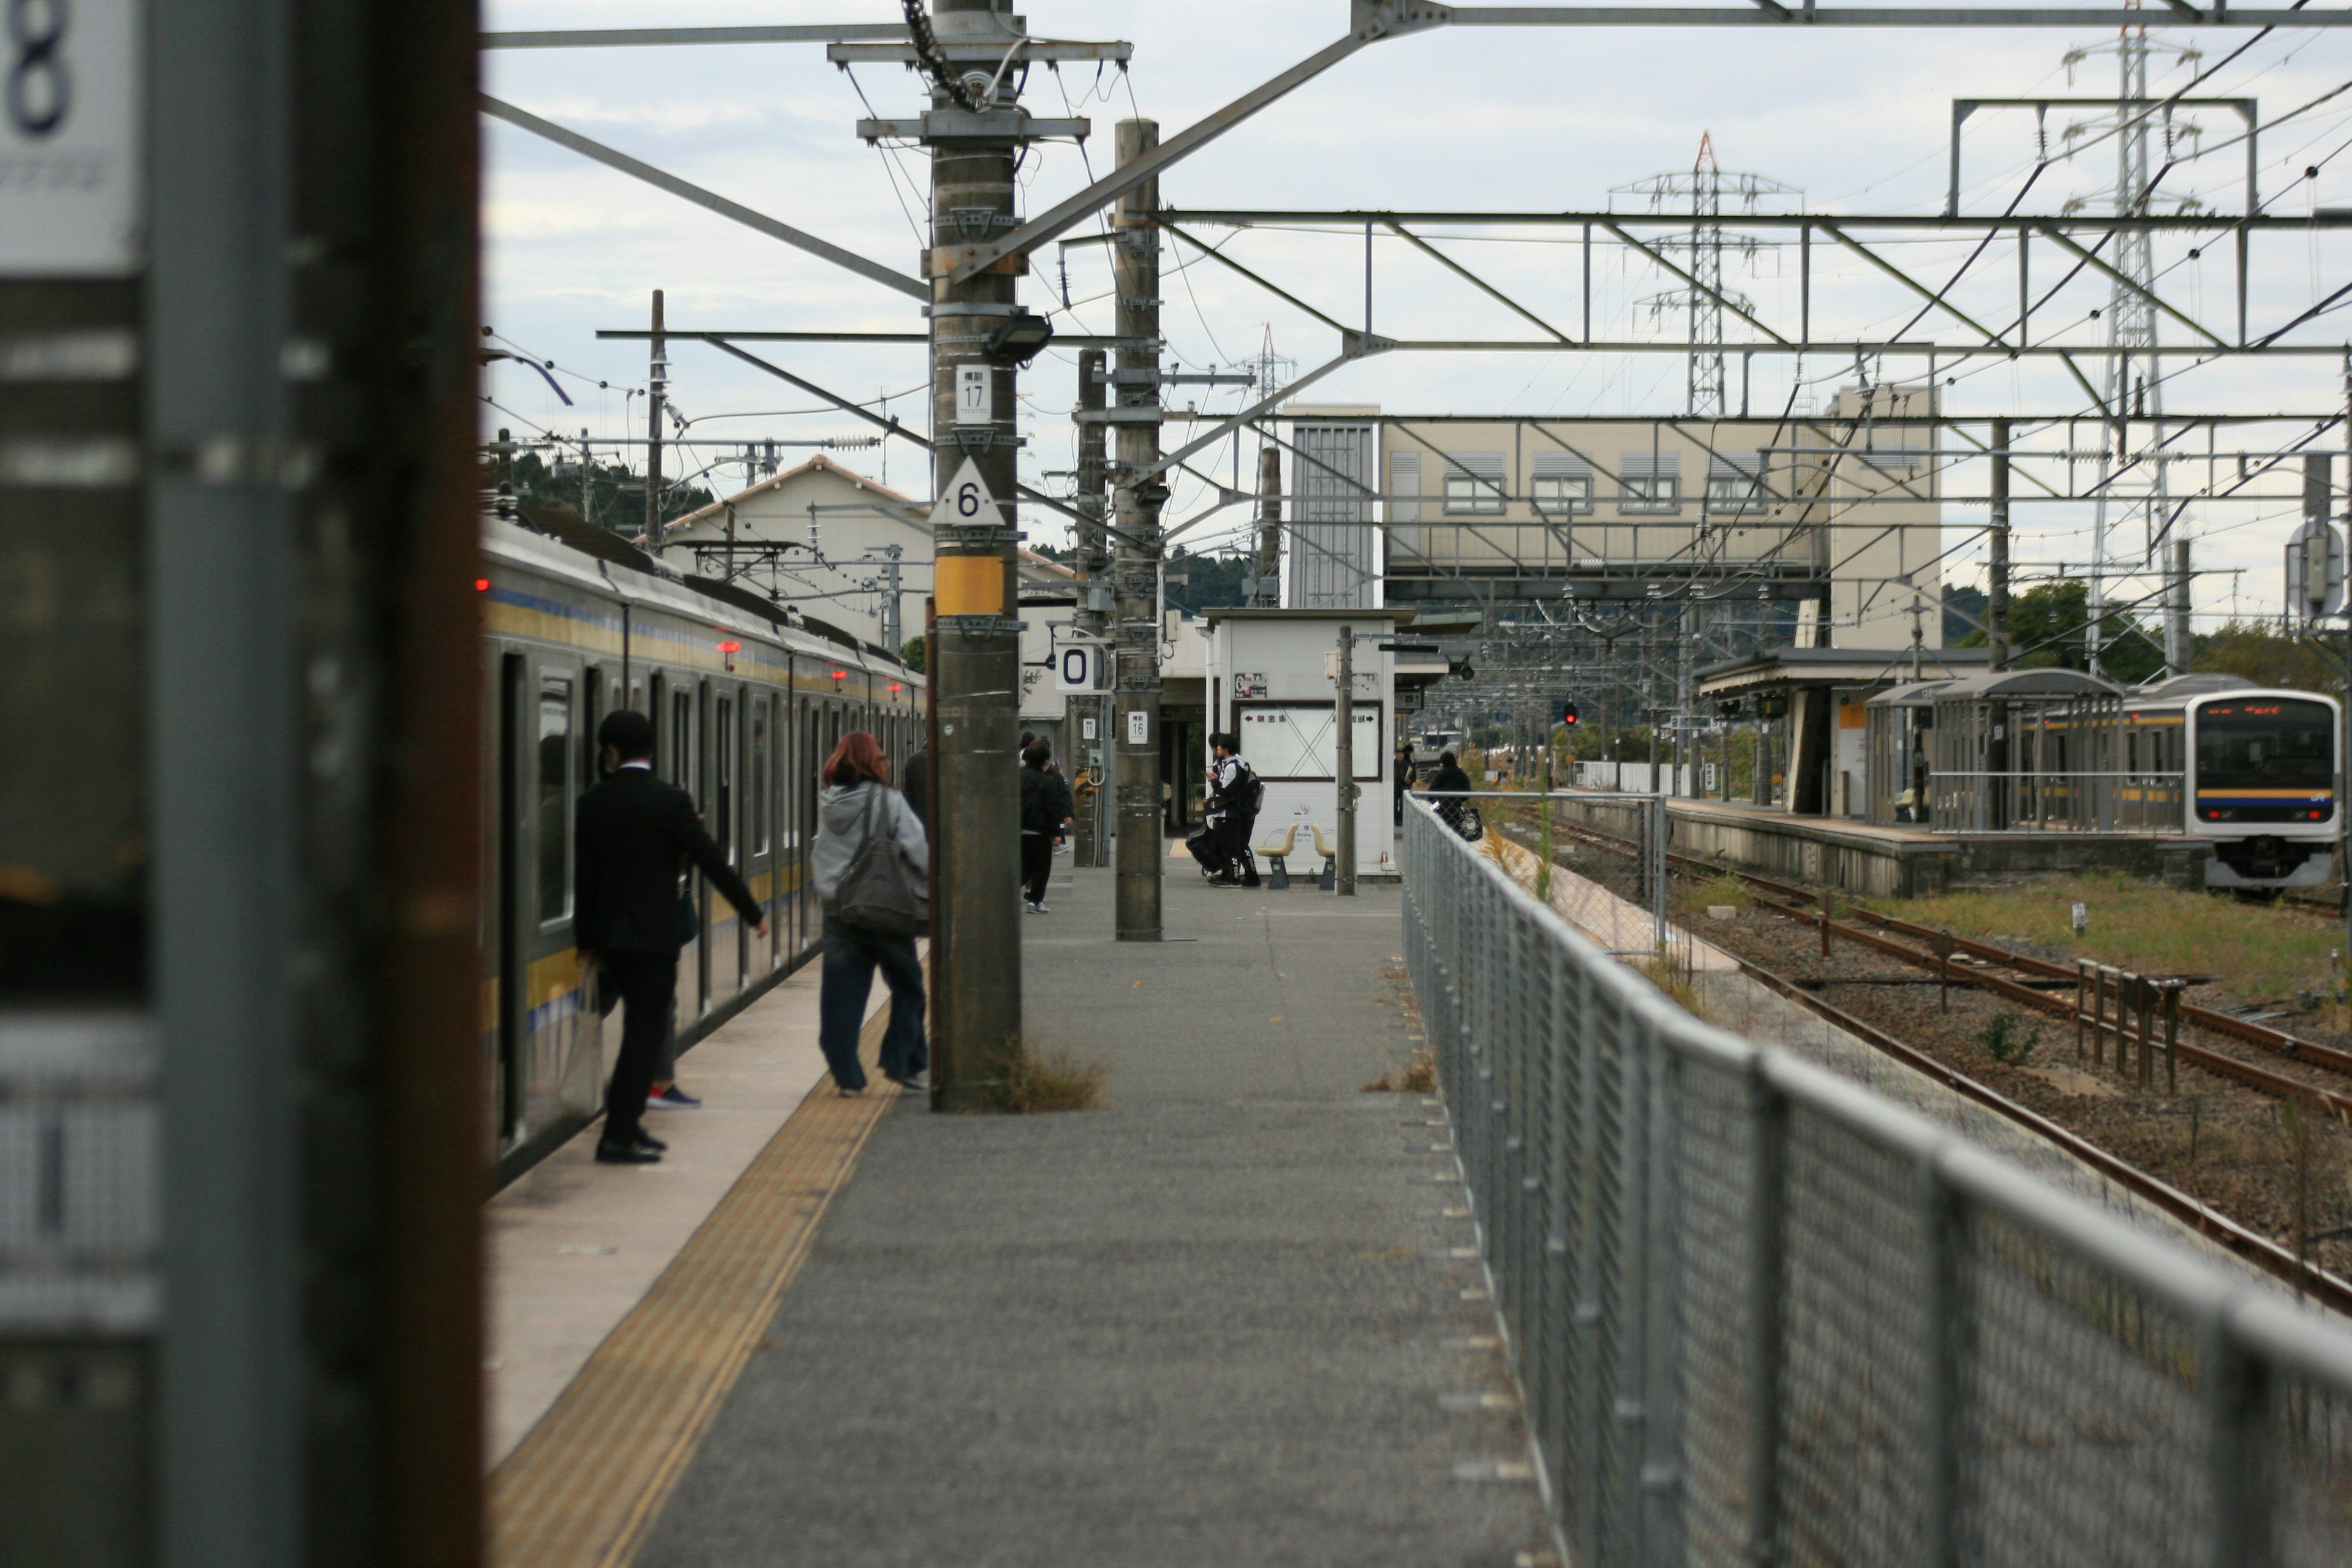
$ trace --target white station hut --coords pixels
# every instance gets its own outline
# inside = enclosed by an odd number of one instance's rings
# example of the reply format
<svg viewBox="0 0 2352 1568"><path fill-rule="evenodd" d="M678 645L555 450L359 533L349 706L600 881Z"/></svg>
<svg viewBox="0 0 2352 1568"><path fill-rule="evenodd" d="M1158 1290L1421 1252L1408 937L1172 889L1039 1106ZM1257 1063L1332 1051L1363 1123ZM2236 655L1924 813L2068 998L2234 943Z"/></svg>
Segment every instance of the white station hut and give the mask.
<svg viewBox="0 0 2352 1568"><path fill-rule="evenodd" d="M1356 871L1360 879L1400 876L1391 816L1390 759L1398 742L1395 652L1396 624L1412 619L1412 608L1278 609L1224 608L1204 611L1209 629L1206 704L1210 731L1232 731L1266 790L1253 837L1255 846L1280 841L1293 825L1297 830L1289 867L1294 876L1315 874L1323 864L1314 841L1317 827L1332 847L1339 841L1335 670L1343 627L1352 637L1353 776L1359 786Z"/></svg>

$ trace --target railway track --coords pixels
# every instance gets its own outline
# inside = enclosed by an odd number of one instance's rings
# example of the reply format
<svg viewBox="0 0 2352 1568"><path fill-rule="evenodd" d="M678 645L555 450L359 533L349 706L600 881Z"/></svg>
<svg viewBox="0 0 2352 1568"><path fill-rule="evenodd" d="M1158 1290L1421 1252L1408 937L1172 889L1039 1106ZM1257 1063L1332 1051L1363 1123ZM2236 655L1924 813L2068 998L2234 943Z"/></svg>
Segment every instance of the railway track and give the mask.
<svg viewBox="0 0 2352 1568"><path fill-rule="evenodd" d="M2066 966L1864 909L1848 912L1870 930L1835 920L1826 920L1829 933L1940 973L1945 965L1935 952L1910 947L1881 932L1932 943L1949 940L1953 952L2032 979L2074 984L2077 972ZM2179 1015L2185 1024L2255 1047L2301 1065L2352 1078L2352 1053L2220 1011L2183 1002ZM2183 1042L2179 1058L2276 1097L2315 1099L2352 1117L2352 1097L2284 1075L2237 1058ZM1670 868L1714 875L1729 874L1747 886L1778 897L1759 901L1787 916L1818 926L1826 919L1827 897L1800 886L1672 852L1666 858ZM1950 973L1954 982L1965 981L2040 1011L2072 1018L2073 1002L2027 984L2011 980L1972 965ZM1617 855L1632 856L1636 847L1631 840L1580 825L1554 823L1554 829ZM1815 907L1811 913L1781 900L1794 900Z"/></svg>
<svg viewBox="0 0 2352 1568"><path fill-rule="evenodd" d="M2200 1235L2336 1311L2352 1313L2352 1284L2099 1145L1776 973L1737 953L1727 953L1743 974L1967 1099L2033 1132ZM2182 1045L2180 1058L2265 1092L2314 1100L2352 1111L2352 1099L2279 1076L2238 1059ZM1758 902L1805 924L1941 973L1939 956L1769 898ZM2072 1002L1972 968L1950 975L1953 984L1991 984L1985 988L2044 1011L2074 1012ZM1555 824L1553 829L1613 853L1632 854L1630 842L1577 825ZM2062 967L1982 943L1967 943L2070 981L2075 976ZM1811 892L1777 880L1733 872L1749 884L1819 903ZM1726 868L1672 854L1668 862L1717 873ZM1935 936L1944 934L1884 916L1893 928ZM2330 1051L2347 1063L2352 1071L2352 1055Z"/></svg>

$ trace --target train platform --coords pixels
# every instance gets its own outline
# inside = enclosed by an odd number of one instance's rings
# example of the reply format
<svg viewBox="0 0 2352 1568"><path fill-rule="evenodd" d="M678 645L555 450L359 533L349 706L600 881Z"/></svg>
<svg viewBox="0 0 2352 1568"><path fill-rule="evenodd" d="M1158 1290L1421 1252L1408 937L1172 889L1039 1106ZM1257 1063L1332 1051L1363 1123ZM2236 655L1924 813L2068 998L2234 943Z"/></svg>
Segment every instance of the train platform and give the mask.
<svg viewBox="0 0 2352 1568"><path fill-rule="evenodd" d="M919 1099L792 1097L786 1058L814 1019L814 974L794 978L688 1056L683 1070L714 1102L734 1082L781 1122L701 1218L684 1195L696 1173L673 1178L682 1244L497 1466L492 1489L497 1563L691 1567L769 1563L1550 1563L1550 1538L1442 1109L1433 1095L1364 1088L1399 1076L1422 1045L1401 959L1401 891L1375 884L1344 901L1300 882L1286 892L1213 889L1170 867L1163 943L1111 941L1111 872L1056 870L1047 915L1025 919L1024 974L1032 1047L1107 1067L1100 1108L1045 1116L938 1117ZM562 1283L547 1268L529 1289L565 1310ZM501 1282L501 1321L523 1305Z"/></svg>

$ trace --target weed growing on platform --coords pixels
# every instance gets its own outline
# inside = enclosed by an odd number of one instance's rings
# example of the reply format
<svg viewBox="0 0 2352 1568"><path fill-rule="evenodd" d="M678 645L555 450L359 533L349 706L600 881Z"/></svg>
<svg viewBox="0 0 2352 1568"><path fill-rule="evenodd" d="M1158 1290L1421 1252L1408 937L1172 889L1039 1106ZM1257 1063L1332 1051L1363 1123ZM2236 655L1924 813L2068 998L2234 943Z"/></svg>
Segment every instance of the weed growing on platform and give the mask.
<svg viewBox="0 0 2352 1568"><path fill-rule="evenodd" d="M2018 1033L2023 1016L2013 1010L2002 1010L1976 1037L1998 1063L2019 1067L2028 1061L2041 1042L2041 1030L2038 1024L2028 1037Z"/></svg>
<svg viewBox="0 0 2352 1568"><path fill-rule="evenodd" d="M1361 1086L1360 1092L1400 1092L1423 1094L1433 1092L1435 1088L1435 1065L1433 1054L1424 1045L1401 1068L1386 1073Z"/></svg>
<svg viewBox="0 0 2352 1568"><path fill-rule="evenodd" d="M1025 1050L994 1087L992 1109L1011 1114L1093 1110L1098 1108L1108 1066L1102 1062L1080 1062L1064 1052Z"/></svg>

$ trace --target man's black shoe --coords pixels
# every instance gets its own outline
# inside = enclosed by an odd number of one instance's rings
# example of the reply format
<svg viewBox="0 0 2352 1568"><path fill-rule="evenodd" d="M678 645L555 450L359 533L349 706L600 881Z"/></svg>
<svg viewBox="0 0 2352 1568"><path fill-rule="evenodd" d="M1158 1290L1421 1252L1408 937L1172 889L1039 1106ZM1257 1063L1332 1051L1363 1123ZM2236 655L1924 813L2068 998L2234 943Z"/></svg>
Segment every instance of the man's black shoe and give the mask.
<svg viewBox="0 0 2352 1568"><path fill-rule="evenodd" d="M666 1142L656 1139L640 1130L635 1138L636 1146L651 1149L656 1152L666 1152L669 1146Z"/></svg>
<svg viewBox="0 0 2352 1568"><path fill-rule="evenodd" d="M620 1143L600 1140L593 1157L599 1163L635 1164L648 1164L659 1163L662 1157L662 1151L645 1142Z"/></svg>

